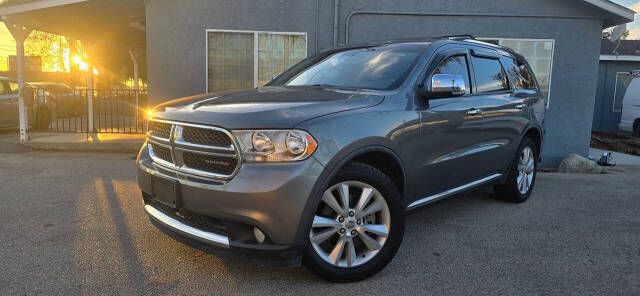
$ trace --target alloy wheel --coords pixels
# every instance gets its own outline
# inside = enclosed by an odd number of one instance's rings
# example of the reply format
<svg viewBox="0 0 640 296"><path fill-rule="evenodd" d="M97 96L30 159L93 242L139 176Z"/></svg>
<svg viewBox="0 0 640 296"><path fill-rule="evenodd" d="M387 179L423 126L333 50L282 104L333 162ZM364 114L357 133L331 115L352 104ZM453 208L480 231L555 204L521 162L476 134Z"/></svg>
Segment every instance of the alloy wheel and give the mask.
<svg viewBox="0 0 640 296"><path fill-rule="evenodd" d="M326 190L323 194L322 200L315 214L309 237L312 246L316 253L326 262L336 267L355 267L366 263L375 257L385 244L389 235L391 219L389 207L384 197L373 186L357 181L340 182Z"/></svg>
<svg viewBox="0 0 640 296"><path fill-rule="evenodd" d="M533 151L531 147L527 146L522 151L519 158L518 168L518 176L516 180L519 192L524 195L529 191L534 177L535 169L535 157Z"/></svg>

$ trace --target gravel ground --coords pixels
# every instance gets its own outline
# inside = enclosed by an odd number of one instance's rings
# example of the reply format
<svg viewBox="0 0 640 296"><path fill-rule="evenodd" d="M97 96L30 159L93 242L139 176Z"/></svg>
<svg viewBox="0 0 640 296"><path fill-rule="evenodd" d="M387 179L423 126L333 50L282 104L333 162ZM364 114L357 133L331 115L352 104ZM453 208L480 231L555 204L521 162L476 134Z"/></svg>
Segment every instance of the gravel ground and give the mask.
<svg viewBox="0 0 640 296"><path fill-rule="evenodd" d="M483 189L457 196L413 213L408 218L406 235L399 252L385 270L369 280L350 284L330 284L315 277L303 268L279 269L227 261L180 244L153 227L145 215L139 191L135 182L135 156L127 154L106 154L34 152L14 147L15 139L5 133L0 136L0 295L141 294L198 294L241 295L293 294L297 295L360 294L411 295L415 294L562 295L640 295L640 167L618 167L606 175L584 175L540 174L532 198L524 204L510 204L493 199L491 190Z"/></svg>

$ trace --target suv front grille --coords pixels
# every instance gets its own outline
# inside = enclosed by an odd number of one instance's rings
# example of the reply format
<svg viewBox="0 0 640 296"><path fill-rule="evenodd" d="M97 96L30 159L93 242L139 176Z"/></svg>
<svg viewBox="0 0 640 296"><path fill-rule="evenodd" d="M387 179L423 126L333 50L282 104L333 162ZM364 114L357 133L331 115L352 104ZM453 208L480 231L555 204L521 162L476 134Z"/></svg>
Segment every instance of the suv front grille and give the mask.
<svg viewBox="0 0 640 296"><path fill-rule="evenodd" d="M148 124L150 125L149 129L152 136L159 138L168 139L170 138L171 130L171 124L162 122L152 121Z"/></svg>
<svg viewBox="0 0 640 296"><path fill-rule="evenodd" d="M183 159L186 166L193 169L224 175L229 175L233 173L237 164L237 159L228 157L208 155L189 152L183 152Z"/></svg>
<svg viewBox="0 0 640 296"><path fill-rule="evenodd" d="M240 157L230 133L223 129L215 127L178 123L180 122L156 121L152 120L149 124L151 133L149 139L151 156L154 162L179 172L200 177L228 180L232 178L240 163Z"/></svg>
<svg viewBox="0 0 640 296"><path fill-rule="evenodd" d="M228 147L232 146L231 139L223 132L215 130L198 128L197 127L185 126L182 132L182 137L185 142L201 145L221 147Z"/></svg>
<svg viewBox="0 0 640 296"><path fill-rule="evenodd" d="M152 153L158 158L167 162L171 163L173 162L172 160L170 148L153 143L151 145Z"/></svg>

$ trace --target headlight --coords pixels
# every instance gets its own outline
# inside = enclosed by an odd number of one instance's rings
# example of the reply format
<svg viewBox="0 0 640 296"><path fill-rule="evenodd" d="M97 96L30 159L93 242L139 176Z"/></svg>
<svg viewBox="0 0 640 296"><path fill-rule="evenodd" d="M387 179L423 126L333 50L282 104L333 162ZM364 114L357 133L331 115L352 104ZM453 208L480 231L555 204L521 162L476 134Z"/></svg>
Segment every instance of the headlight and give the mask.
<svg viewBox="0 0 640 296"><path fill-rule="evenodd" d="M306 132L298 130L238 130L232 132L236 138L244 160L248 162L265 162L269 161L278 162L297 161L305 159L313 153L317 146L316 142L310 134Z"/></svg>

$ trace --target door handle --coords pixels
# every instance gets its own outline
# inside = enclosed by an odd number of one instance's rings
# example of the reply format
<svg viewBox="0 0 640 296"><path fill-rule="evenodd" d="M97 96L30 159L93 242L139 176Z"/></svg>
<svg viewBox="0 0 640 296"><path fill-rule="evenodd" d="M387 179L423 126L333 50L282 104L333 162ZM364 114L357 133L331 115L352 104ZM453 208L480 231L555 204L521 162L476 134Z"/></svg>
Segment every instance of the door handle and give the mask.
<svg viewBox="0 0 640 296"><path fill-rule="evenodd" d="M481 114L482 111L480 109L472 108L474 109L470 109L467 113L469 115L476 115Z"/></svg>
<svg viewBox="0 0 640 296"><path fill-rule="evenodd" d="M528 106L526 105L528 104L520 103L522 104L517 104L515 107L518 109L523 109Z"/></svg>

